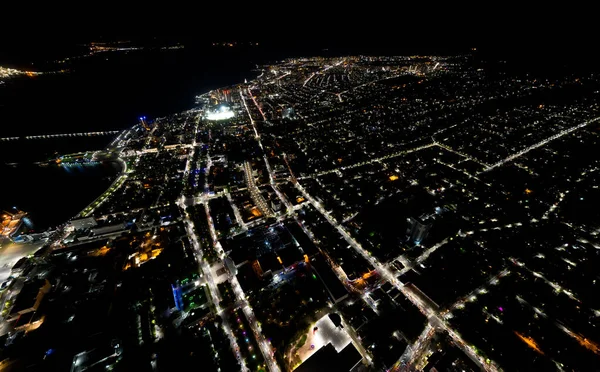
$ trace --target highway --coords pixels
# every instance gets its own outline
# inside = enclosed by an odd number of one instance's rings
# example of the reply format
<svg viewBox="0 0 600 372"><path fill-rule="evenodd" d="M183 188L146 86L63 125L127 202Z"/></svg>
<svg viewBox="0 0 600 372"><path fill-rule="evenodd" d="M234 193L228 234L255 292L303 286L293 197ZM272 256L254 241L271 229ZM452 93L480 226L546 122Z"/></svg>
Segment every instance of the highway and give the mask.
<svg viewBox="0 0 600 372"><path fill-rule="evenodd" d="M209 287L212 301L218 314L221 312L220 303L222 299L221 298L220 293L216 285L209 266L203 258L204 255L200 245L192 223L187 212L185 204L185 196L182 195L178 202L179 207L181 208L184 214L184 221L187 233L193 245L194 249L197 253L197 259L200 269L200 273L201 277L206 277L206 282ZM244 362L240 352L237 342L227 318L223 316L223 327L230 341L231 347L239 364L246 370ZM217 241L213 226L211 222L209 225L213 227L212 234L214 234L213 238L213 242ZM192 157L188 158L188 164L192 158Z"/></svg>
<svg viewBox="0 0 600 372"><path fill-rule="evenodd" d="M98 207L104 202L116 191L122 186L127 179L129 174L133 171L139 162L141 158L141 153L134 154L133 166L128 169L127 162L123 159L127 157L121 152L118 157L117 161L119 162L122 167L122 170L120 175L113 183L110 188L87 207L83 211L79 213L77 217L86 217L93 213L97 207ZM149 135L144 145L144 149L148 149L152 136ZM155 126L150 133L151 134L155 131L157 127Z"/></svg>
<svg viewBox="0 0 600 372"><path fill-rule="evenodd" d="M246 102L246 100L241 89L241 87L239 91L241 99L247 112L252 126L255 133L255 137L259 139L259 135L254 121L252 117ZM259 145L261 146L261 149L263 149L262 146L259 141Z"/></svg>
<svg viewBox="0 0 600 372"><path fill-rule="evenodd" d="M405 267L395 275L398 277L404 274L410 270L415 266L425 261L429 256L432 253L442 246L448 243L449 239L447 238L442 241L425 250L423 253L414 260L414 263L407 259L402 255L400 255L395 259L401 262Z"/></svg>

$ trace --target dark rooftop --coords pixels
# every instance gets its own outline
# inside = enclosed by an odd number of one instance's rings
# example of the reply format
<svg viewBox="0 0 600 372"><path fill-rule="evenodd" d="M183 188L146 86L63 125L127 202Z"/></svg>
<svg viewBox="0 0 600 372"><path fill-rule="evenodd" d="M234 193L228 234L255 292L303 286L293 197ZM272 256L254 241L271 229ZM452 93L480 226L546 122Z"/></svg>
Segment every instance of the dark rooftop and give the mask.
<svg viewBox="0 0 600 372"><path fill-rule="evenodd" d="M319 350L297 368L294 370L300 372L345 372L349 371L362 360L362 357L352 343L347 346L338 354L330 342Z"/></svg>

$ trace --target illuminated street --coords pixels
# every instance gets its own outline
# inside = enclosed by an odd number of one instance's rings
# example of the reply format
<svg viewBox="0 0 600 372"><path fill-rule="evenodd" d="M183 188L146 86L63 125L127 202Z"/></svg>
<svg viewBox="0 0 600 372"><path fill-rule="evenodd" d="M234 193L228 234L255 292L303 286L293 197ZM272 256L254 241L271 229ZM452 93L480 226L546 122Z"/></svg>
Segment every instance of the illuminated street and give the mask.
<svg viewBox="0 0 600 372"><path fill-rule="evenodd" d="M393 284L428 317L435 319L437 324L451 336L455 341L465 352L471 358L479 363L480 367L486 370L493 371L498 369L494 366L488 364L471 349L469 345L464 342L445 322L441 316L425 303L409 292L404 288L403 284L396 279L389 270L379 263L365 251L357 242L353 240L341 226L335 222L323 208L309 195L298 185L297 187L324 217L336 228L349 244L367 259L389 282Z"/></svg>
<svg viewBox="0 0 600 372"><path fill-rule="evenodd" d="M319 42L298 44L227 39L223 25L181 40L165 37L140 38L102 36L102 40L83 39L63 51L56 42L46 46L57 56L16 56L0 65L0 82L6 103L0 115L9 124L1 138L6 178L0 215L2 239L0 243L0 365L17 370L187 370L264 372L295 371L580 371L598 364L600 349L598 275L600 240L600 116L600 78L593 60L573 53L509 53L484 48L409 50L379 37L337 45L324 34ZM50 175L57 169L72 178L55 187ZM84 181L91 166L99 170L98 177ZM144 35L143 19L135 27Z"/></svg>

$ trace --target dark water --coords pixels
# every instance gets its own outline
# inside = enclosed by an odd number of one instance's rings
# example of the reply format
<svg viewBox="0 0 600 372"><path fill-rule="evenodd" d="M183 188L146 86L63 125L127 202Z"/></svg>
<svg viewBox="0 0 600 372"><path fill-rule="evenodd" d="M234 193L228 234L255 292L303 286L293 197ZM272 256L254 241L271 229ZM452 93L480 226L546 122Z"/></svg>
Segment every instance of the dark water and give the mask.
<svg viewBox="0 0 600 372"><path fill-rule="evenodd" d="M139 116L156 117L192 108L195 96L208 90L250 79L256 75L251 71L255 66L252 61L260 59L247 53L226 51L207 54L183 50L168 51L107 53L79 60L70 65L70 73L13 79L0 86L0 109L1 137L55 133L64 133L123 129L134 124Z"/></svg>
<svg viewBox="0 0 600 372"><path fill-rule="evenodd" d="M0 174L2 174L2 182L0 198L2 208L8 210L13 207L29 212L34 230L43 231L66 221L78 213L98 196L107 189L120 170L118 163L103 163L105 164L68 167L51 166L43 167L35 165L21 165L14 167L0 165Z"/></svg>

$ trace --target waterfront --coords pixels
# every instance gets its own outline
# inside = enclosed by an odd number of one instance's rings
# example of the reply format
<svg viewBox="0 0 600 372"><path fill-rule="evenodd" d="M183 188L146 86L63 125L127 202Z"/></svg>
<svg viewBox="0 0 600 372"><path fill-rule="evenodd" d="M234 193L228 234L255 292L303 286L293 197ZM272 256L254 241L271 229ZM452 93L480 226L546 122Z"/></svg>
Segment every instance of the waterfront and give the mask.
<svg viewBox="0 0 600 372"><path fill-rule="evenodd" d="M55 75L44 75L31 78L25 77L8 80L0 88L0 122L4 123L2 137L126 129L134 124L139 116L154 118L189 109L193 106L195 95L226 85L249 79L256 75L252 70L261 58L248 52L224 50L209 50L204 53L194 53L184 50L170 51L140 51L129 53L107 53L79 60L60 67L69 69L67 73Z"/></svg>
<svg viewBox="0 0 600 372"><path fill-rule="evenodd" d="M252 71L258 63L275 58L284 58L284 53L276 54L255 50L208 49L202 53L185 49L173 51L144 51L132 53L109 53L70 64L70 71L65 74L13 79L0 86L0 122L4 123L2 137L126 129L134 124L140 115L154 118L194 107L194 96L218 87L252 78L256 73ZM0 173L4 181L0 194L0 209L17 206L29 213L36 232L61 224L78 213L107 189L118 172L113 166L62 169L54 167L44 168L31 164L61 154L102 149L113 139L108 136L97 137L27 140L0 143Z"/></svg>
<svg viewBox="0 0 600 372"><path fill-rule="evenodd" d="M88 368L119 370L185 370L195 364L207 370L277 371L350 370L579 370L596 364L600 337L594 328L600 315L597 295L599 214L583 205L595 205L600 161L593 149L598 147L600 80L596 74L556 77L487 72L468 55L432 56L301 58L267 66L257 78L200 97L201 107L142 122L121 134L107 152L97 153L95 159L120 153L123 172L103 194L79 215L86 217L55 233L44 250L14 267L0 297L0 334L10 332L0 350L0 365L13 363L29 369L81 371ZM22 173L8 175L2 191L26 199L43 191L44 200L33 201L61 223L82 208L73 204L70 212L52 202L85 203L115 177L101 172L110 165L75 164L71 155L61 160L67 167L32 165L20 159L8 165ZM0 266L9 267L30 248L14 245L0 253ZM93 186L77 184L60 172L91 179ZM17 156L36 145L24 140L10 153ZM73 139L69 144L91 150L98 147Z"/></svg>
<svg viewBox="0 0 600 372"><path fill-rule="evenodd" d="M92 165L62 166L51 165L47 166L41 166L33 164L22 164L15 166L0 165L0 173L3 177L2 191L0 195L0 207L5 208L10 208L14 206L29 213L30 219L36 232L40 232L64 223L83 209L99 195L107 189L120 170L118 163L111 162Z"/></svg>
<svg viewBox="0 0 600 372"><path fill-rule="evenodd" d="M167 52L109 53L105 55L78 61L67 74L13 79L0 86L0 122L4 123L2 137L124 129L134 124L141 114L153 118L193 107L195 95L254 76L255 61L263 59L248 51L212 50L200 55L180 50ZM3 181L0 196L0 210L15 206L29 213L35 231L42 231L63 223L78 213L108 188L120 169L115 163L98 166L64 167L41 167L32 163L47 160L57 155L82 151L92 151L102 149L113 139L109 136L94 137L24 140L0 143L0 171Z"/></svg>

